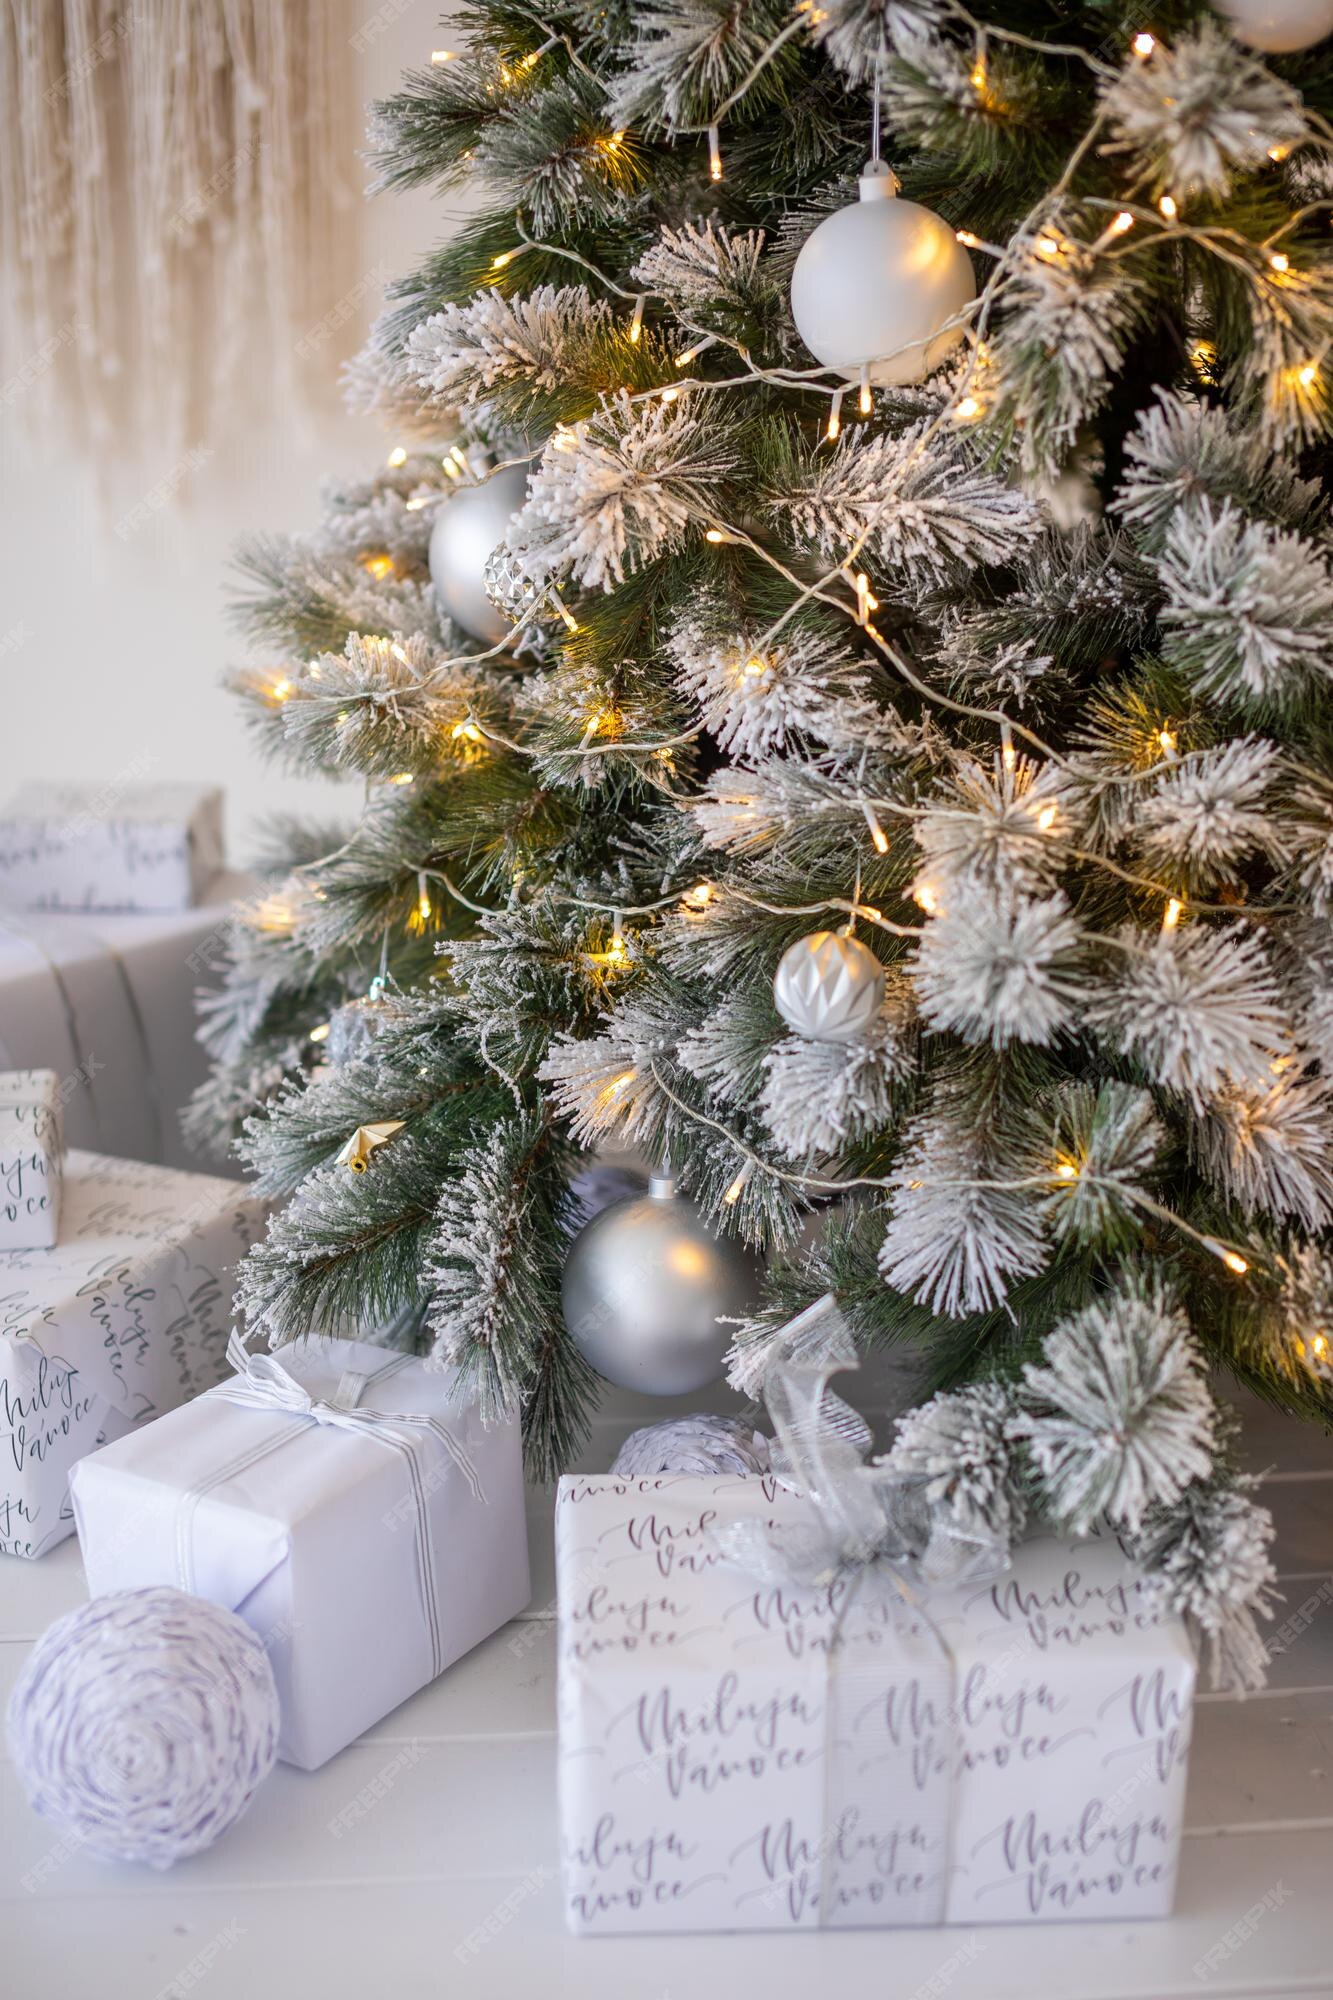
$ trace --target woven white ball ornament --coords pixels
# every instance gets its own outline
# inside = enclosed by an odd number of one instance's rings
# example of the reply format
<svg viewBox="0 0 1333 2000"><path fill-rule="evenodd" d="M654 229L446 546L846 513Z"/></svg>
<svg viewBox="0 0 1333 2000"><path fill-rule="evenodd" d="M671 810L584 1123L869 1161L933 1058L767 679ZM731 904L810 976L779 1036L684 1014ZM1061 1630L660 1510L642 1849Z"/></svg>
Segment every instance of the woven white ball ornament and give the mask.
<svg viewBox="0 0 1333 2000"><path fill-rule="evenodd" d="M950 226L930 209L897 196L897 177L881 162L870 162L860 179L860 200L824 219L808 238L795 263L791 286L791 305L798 333L818 361L856 380L864 368L872 384L899 385L922 381L938 367L964 334L963 324L949 324L976 296L975 278L969 257Z"/></svg>
<svg viewBox="0 0 1333 2000"><path fill-rule="evenodd" d="M770 1468L769 1440L742 1418L699 1413L664 1421L633 1432L624 1441L610 1470L613 1477L650 1477L660 1474L710 1475L763 1474Z"/></svg>
<svg viewBox="0 0 1333 2000"><path fill-rule="evenodd" d="M29 1801L38 1813L71 1833L100 1857L165 1867L208 1846L238 1818L275 1761L279 1730L279 1702L268 1656L256 1634L233 1612L174 1589L162 1587L106 1594L56 1621L38 1641L9 1699L7 1725L11 1757Z"/></svg>
<svg viewBox="0 0 1333 2000"><path fill-rule="evenodd" d="M1310 48L1333 33L1333 0L1217 0L1218 7L1237 39L1249 47L1266 53L1283 54Z"/></svg>
<svg viewBox="0 0 1333 2000"><path fill-rule="evenodd" d="M813 1040L835 1043L857 1041L868 1035L880 1011L885 993L885 975L879 961L863 942L842 933L818 931L792 945L780 960L774 980L774 1002L783 1020L795 1033Z"/></svg>

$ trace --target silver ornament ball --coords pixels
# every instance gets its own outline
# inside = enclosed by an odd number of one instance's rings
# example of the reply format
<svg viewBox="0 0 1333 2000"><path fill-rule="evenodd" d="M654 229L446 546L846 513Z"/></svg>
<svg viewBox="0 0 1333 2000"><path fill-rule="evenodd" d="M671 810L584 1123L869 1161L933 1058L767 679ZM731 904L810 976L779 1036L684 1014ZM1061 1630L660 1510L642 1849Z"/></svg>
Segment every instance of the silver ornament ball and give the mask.
<svg viewBox="0 0 1333 2000"><path fill-rule="evenodd" d="M522 465L495 472L478 485L456 487L438 507L429 543L429 570L440 610L472 637L492 647L510 635L510 621L495 607L487 593L485 580L488 557L506 537L514 516L527 497L527 476Z"/></svg>
<svg viewBox="0 0 1333 2000"><path fill-rule="evenodd" d="M758 1294L758 1267L753 1255L735 1241L718 1236L691 1201L678 1193L669 1175L654 1176L646 1195L612 1203L581 1231L569 1250L562 1282L562 1306L571 1339L599 1374L618 1386L663 1396L692 1393L718 1379L735 1329L725 1321L751 1311Z"/></svg>
<svg viewBox="0 0 1333 2000"><path fill-rule="evenodd" d="M791 307L800 337L819 362L856 380L864 366L876 385L901 385L922 381L934 371L963 336L963 326L947 324L977 296L972 263L951 227L930 209L896 196L897 180L883 164L871 162L860 179L860 200L824 219L807 240L796 261L791 284Z"/></svg>
<svg viewBox="0 0 1333 2000"><path fill-rule="evenodd" d="M863 1039L872 1030L885 996L885 974L879 961L864 943L842 933L819 931L794 943L780 960L774 980L774 1004L785 1023L797 1034L818 1041L841 1043Z"/></svg>
<svg viewBox="0 0 1333 2000"><path fill-rule="evenodd" d="M1333 0L1217 0L1218 7L1237 39L1249 47L1269 54L1286 54L1309 48L1333 34Z"/></svg>

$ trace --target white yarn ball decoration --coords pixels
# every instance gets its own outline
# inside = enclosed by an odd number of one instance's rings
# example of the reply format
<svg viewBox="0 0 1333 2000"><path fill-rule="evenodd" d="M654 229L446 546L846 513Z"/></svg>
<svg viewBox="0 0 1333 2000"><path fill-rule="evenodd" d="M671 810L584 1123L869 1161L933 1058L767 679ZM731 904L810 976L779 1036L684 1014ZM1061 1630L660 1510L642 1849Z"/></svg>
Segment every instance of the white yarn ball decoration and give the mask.
<svg viewBox="0 0 1333 2000"><path fill-rule="evenodd" d="M871 1032L885 997L885 973L876 956L859 940L841 933L818 931L792 945L780 960L774 980L774 1004L785 1023L799 1036L830 1043L846 1043L863 1039Z"/></svg>
<svg viewBox="0 0 1333 2000"><path fill-rule="evenodd" d="M11 1695L6 1716L10 1751L20 1782L33 1808L105 1859L145 1862L160 1869L207 1847L239 1817L276 1760L280 1709L271 1664L260 1640L236 1613L169 1587L107 1593L55 1622L38 1641Z"/></svg>
<svg viewBox="0 0 1333 2000"><path fill-rule="evenodd" d="M800 337L819 362L856 380L864 367L874 385L901 385L922 381L938 368L964 334L963 324L948 324L977 296L973 267L953 229L933 211L897 196L897 179L883 163L871 162L860 179L860 200L826 218L810 235L796 260L791 285L791 308Z"/></svg>
<svg viewBox="0 0 1333 2000"><path fill-rule="evenodd" d="M506 540L514 515L527 498L527 474L522 465L491 473L481 484L455 487L438 506L429 544L429 567L436 598L442 612L474 638L494 647L510 636L511 623L492 602L486 587L486 566L493 551Z"/></svg>
<svg viewBox="0 0 1333 2000"><path fill-rule="evenodd" d="M1333 0L1217 0L1218 7L1236 38L1251 48L1273 54L1291 53L1312 47L1333 33Z"/></svg>
<svg viewBox="0 0 1333 2000"><path fill-rule="evenodd" d="M742 1418L698 1412L645 1427L626 1437L611 1468L611 1476L650 1477L660 1474L716 1475L757 1474L769 1471L769 1439Z"/></svg>

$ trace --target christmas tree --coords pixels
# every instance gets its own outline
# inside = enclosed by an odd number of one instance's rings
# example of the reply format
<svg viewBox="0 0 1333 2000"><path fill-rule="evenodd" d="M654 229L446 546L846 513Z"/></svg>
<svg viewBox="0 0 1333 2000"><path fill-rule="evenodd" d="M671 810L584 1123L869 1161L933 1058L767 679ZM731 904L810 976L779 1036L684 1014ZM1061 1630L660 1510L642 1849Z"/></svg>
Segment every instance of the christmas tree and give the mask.
<svg viewBox="0 0 1333 2000"><path fill-rule="evenodd" d="M394 449L373 478L331 491L316 533L247 547L245 622L272 661L237 680L266 755L366 784L355 824L275 829L272 890L240 917L229 978L204 1027L218 1064L195 1126L228 1133L281 1209L243 1276L248 1319L272 1339L399 1315L492 1411L522 1407L531 1465L547 1475L578 1449L599 1384L560 1310L579 1161L607 1146L665 1159L710 1226L766 1253L765 1294L734 1334L731 1381L755 1392L796 1314L831 1293L864 1351L896 1343L919 1364L922 1399L891 1447L947 1526L1011 1535L1030 1519L1120 1531L1240 1679L1260 1672L1271 1528L1240 1473L1209 1371L1228 1373L1295 1413L1328 1421L1333 1303L1333 933L1333 581L1324 483L1333 396L1333 67L1327 52L1260 55L1282 32L1186 5L1005 6L983 25L953 0L609 0L544 12L487 0L373 118L379 186L485 187L488 206L401 282L349 380L355 402L385 414Z"/></svg>

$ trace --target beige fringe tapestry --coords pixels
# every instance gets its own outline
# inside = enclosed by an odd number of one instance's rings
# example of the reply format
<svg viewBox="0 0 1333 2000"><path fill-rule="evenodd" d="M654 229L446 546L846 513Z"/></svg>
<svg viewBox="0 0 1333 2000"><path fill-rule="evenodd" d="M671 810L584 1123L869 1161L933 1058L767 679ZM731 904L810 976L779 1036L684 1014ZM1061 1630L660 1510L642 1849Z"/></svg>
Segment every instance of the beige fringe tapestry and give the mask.
<svg viewBox="0 0 1333 2000"><path fill-rule="evenodd" d="M339 0L0 0L0 411L110 466L121 448L142 468L144 453L189 468L250 384L286 401L328 391L333 353L319 353L318 327L345 289L356 121L350 110L346 11Z"/></svg>

